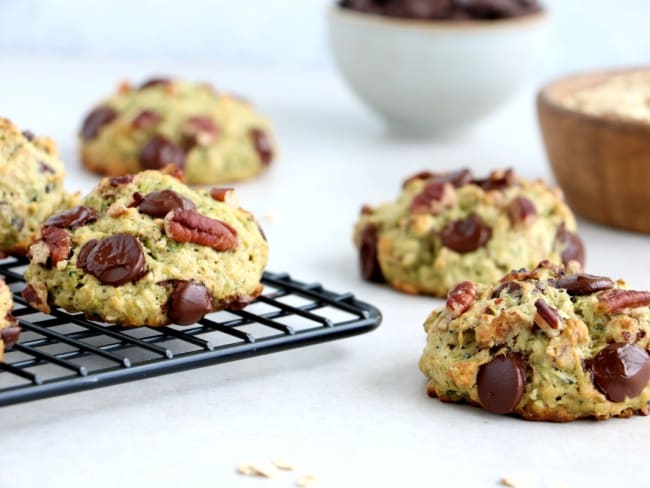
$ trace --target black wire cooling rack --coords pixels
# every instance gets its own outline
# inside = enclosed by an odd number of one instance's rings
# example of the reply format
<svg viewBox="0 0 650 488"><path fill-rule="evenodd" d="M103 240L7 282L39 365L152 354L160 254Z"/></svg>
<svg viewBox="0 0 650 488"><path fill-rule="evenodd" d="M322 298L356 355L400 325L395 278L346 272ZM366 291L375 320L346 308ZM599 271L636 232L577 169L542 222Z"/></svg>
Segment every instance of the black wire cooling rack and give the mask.
<svg viewBox="0 0 650 488"><path fill-rule="evenodd" d="M378 309L357 299L350 293L333 293L318 283L308 284L293 280L288 274L264 273L265 293L242 311L224 311L210 314L193 326L140 327L128 328L88 320L81 314L71 314L57 308L47 315L30 308L20 294L24 286L23 271L28 263L24 260L12 258L0 261L0 272L14 294L14 316L20 321L22 332L18 343L5 354L4 363L0 363L0 406L13 404L121 383L328 341L369 332L381 323L381 315Z"/></svg>

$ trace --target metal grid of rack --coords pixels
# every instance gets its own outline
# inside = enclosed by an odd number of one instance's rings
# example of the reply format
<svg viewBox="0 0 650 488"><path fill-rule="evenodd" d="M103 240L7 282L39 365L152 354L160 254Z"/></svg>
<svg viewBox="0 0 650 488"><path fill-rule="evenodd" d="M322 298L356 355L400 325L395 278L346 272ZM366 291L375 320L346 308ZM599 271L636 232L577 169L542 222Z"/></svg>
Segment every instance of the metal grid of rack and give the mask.
<svg viewBox="0 0 650 488"><path fill-rule="evenodd" d="M0 273L14 293L14 316L20 321L22 332L18 343L5 354L4 363L0 363L0 406L29 401L136 380L323 342L369 332L381 323L381 313L373 306L357 300L351 293L337 293L327 290L320 284L295 281L287 274L264 273L265 293L244 310L214 312L192 326L141 327L127 328L89 320L79 313L73 314L54 308L50 314L44 314L29 307L20 293L24 287L23 271L28 263L22 259L10 258L0 262Z"/></svg>

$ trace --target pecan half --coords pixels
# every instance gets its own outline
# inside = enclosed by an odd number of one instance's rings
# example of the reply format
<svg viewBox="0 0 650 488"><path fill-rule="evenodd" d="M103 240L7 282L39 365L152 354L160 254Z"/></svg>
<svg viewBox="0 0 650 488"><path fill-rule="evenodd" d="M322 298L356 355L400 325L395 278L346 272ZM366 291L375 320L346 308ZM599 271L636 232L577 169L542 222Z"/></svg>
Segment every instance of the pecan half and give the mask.
<svg viewBox="0 0 650 488"><path fill-rule="evenodd" d="M535 324L548 333L550 329L556 330L564 328L564 321L556 308L550 305L540 298L541 299L536 300L534 305L537 311L534 320Z"/></svg>
<svg viewBox="0 0 650 488"><path fill-rule="evenodd" d="M598 298L601 306L606 312L613 313L619 312L627 308L632 308L650 305L650 291L640 291L621 289L610 289L599 293Z"/></svg>
<svg viewBox="0 0 650 488"><path fill-rule="evenodd" d="M467 311L476 298L478 290L475 284L470 281L465 281L456 285L449 293L446 302L446 308L455 318L461 315L466 311Z"/></svg>
<svg viewBox="0 0 650 488"><path fill-rule="evenodd" d="M166 215L164 222L164 226L166 234L173 239L179 242L190 242L210 247L221 252L235 249L238 245L238 239L236 230L231 226L224 222L204 216L195 210L181 209L174 209Z"/></svg>
<svg viewBox="0 0 650 488"><path fill-rule="evenodd" d="M57 227L52 226L50 227L45 227L42 232L42 240L47 246L49 250L50 260L52 265L55 265L59 262L68 258L71 250L71 241L70 237L66 231Z"/></svg>

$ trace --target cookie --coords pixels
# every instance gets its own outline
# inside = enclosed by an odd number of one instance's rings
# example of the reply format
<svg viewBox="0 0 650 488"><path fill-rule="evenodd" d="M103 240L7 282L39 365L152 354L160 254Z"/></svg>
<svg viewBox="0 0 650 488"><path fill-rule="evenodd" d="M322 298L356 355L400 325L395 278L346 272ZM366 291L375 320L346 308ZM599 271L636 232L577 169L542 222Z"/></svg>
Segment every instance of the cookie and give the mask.
<svg viewBox="0 0 650 488"><path fill-rule="evenodd" d="M37 137L27 131L22 132L8 119L0 118L0 255L16 254L20 255L25 254L30 244L39 237L41 224L52 214L75 205L79 197L66 192L63 185L64 175L64 167L59 158L57 147L51 139L46 137Z"/></svg>
<svg viewBox="0 0 650 488"><path fill-rule="evenodd" d="M4 358L4 352L16 343L20 334L21 330L18 320L12 315L13 307L13 303L12 294L9 288L4 281L0 278L0 363Z"/></svg>
<svg viewBox="0 0 650 488"><path fill-rule="evenodd" d="M235 205L233 190L193 191L171 174L150 170L131 176L105 178L82 200L82 205L51 217L46 223L40 240L29 249L30 264L25 273L27 284L23 294L31 306L47 313L52 305L83 312L89 317L128 326L177 324L186 325L194 323L210 312L222 309L241 309L262 292L260 281L268 256L267 244L254 216Z"/></svg>
<svg viewBox="0 0 650 488"><path fill-rule="evenodd" d="M496 414L513 414L530 420L567 421L582 418L628 417L636 413L647 415L650 411L650 292L629 290L624 281L581 273L572 265L567 268L544 261L531 271L521 270L511 272L494 285L483 285L468 281L458 284L448 295L445 306L433 312L426 321L427 343L420 360L420 369L428 377L427 392L443 401L472 403Z"/></svg>
<svg viewBox="0 0 650 488"><path fill-rule="evenodd" d="M541 180L527 181L510 170L493 172L487 179L475 179L468 169L450 173L422 172L404 182L402 191L395 202L383 204L375 208L364 206L355 227L354 240L359 250L361 272L366 281L385 282L404 292L443 296L459 282L467 280L488 283L495 281L512 269L534 266L543 259L566 264L573 260L584 263L584 247L576 232L575 217L565 203L559 189L550 188Z"/></svg>
<svg viewBox="0 0 650 488"><path fill-rule="evenodd" d="M186 183L191 184L212 184L249 178L261 173L271 162L276 151L269 123L253 109L249 103L238 97L215 91L210 85L167 79L153 79L134 89L123 84L115 95L96 106L84 119L80 132L80 148L83 164L92 171L111 176L134 174L142 170L159 169L171 164L183 170Z"/></svg>

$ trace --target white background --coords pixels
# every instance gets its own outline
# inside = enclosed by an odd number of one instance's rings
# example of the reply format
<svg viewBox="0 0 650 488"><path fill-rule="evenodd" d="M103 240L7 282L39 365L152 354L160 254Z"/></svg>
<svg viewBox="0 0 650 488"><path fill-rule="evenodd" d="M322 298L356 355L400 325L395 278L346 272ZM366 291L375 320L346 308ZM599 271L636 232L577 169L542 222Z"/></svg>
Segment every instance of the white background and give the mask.
<svg viewBox="0 0 650 488"><path fill-rule="evenodd" d="M127 58L206 61L223 64L274 65L309 67L324 67L330 63L324 35L323 13L332 0L195 0L173 1L143 0L0 0L0 53L23 52ZM549 47L540 69L545 76L564 71L604 65L645 63L650 59L650 31L647 27L650 16L650 4L645 0L549 0L544 2L553 14Z"/></svg>
<svg viewBox="0 0 650 488"><path fill-rule="evenodd" d="M424 168L449 169L469 165L480 175L497 166L511 165L527 177L550 177L533 112L534 83L460 140L407 141L388 138L377 121L362 108L331 69L323 33L323 1L188 2L109 2L0 0L0 114L59 141L72 189L88 190L98 178L80 170L76 154L76 132L84 112L123 78L141 79L153 73L178 73L191 79L208 80L246 95L273 121L282 152L270 170L258 179L237 185L240 202L260 216L271 245L270 270L290 271L295 278L320 282L337 291L349 291L381 308L385 319L380 329L358 338L0 409L0 487L118 486L293 487L292 473L273 480L245 479L234 472L239 463L279 456L294 458L300 472L315 472L322 487L495 487L500 476L521 471L536 475L542 488L559 479L575 487L646 486L650 418L562 424L535 423L489 414L477 408L443 404L427 397L417 363L425 338L420 324L439 300L409 296L360 281L350 235L360 204L381 202L395 195L403 177ZM538 77L589 66L648 62L647 2L631 0L624 2L592 1L555 0L553 33ZM649 238L580 221L591 273L626 277L634 288L650 289Z"/></svg>

